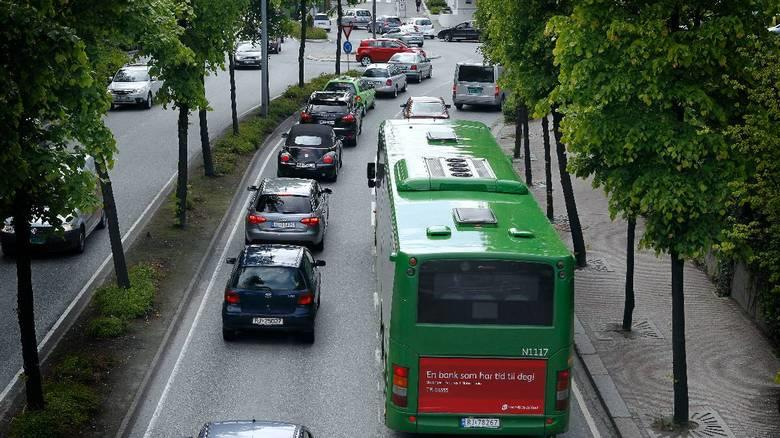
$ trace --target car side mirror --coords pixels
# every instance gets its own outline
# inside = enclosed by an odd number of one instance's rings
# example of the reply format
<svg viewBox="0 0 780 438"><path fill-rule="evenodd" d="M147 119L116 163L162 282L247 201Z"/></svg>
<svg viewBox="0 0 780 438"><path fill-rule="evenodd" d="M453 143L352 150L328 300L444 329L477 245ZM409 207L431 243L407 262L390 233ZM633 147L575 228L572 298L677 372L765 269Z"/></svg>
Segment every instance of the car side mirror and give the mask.
<svg viewBox="0 0 780 438"><path fill-rule="evenodd" d="M374 162L368 162L367 165L367 178L370 180L374 180L376 177L376 163Z"/></svg>
<svg viewBox="0 0 780 438"><path fill-rule="evenodd" d="M314 265L318 267L322 267L326 266L326 261L324 260L315 260Z"/></svg>
<svg viewBox="0 0 780 438"><path fill-rule="evenodd" d="M247 187L247 191L258 191L259 189L259 187L252 185L254 186L251 186Z"/></svg>
<svg viewBox="0 0 780 438"><path fill-rule="evenodd" d="M284 138L288 138L289 134L288 132L285 132L281 134L281 137Z"/></svg>
<svg viewBox="0 0 780 438"><path fill-rule="evenodd" d="M331 194L333 193L332 189L328 188L323 188L321 191L321 193Z"/></svg>
<svg viewBox="0 0 780 438"><path fill-rule="evenodd" d="M235 257L230 257L226 258L226 263L229 264L235 264L237 260L237 258Z"/></svg>
<svg viewBox="0 0 780 438"><path fill-rule="evenodd" d="M402 108L406 108L407 104L408 103L405 103L398 105Z"/></svg>
<svg viewBox="0 0 780 438"><path fill-rule="evenodd" d="M376 187L376 181L373 179L369 179L368 182L368 186L369 188L373 188Z"/></svg>
<svg viewBox="0 0 780 438"><path fill-rule="evenodd" d="M445 104L445 108L450 109L451 107L451 105L449 104Z"/></svg>

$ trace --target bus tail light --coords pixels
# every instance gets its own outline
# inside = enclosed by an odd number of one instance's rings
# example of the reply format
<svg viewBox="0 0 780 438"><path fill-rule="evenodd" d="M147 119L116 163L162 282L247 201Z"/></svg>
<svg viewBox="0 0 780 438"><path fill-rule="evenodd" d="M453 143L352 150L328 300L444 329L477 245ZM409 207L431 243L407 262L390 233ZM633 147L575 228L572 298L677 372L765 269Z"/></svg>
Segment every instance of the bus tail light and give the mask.
<svg viewBox="0 0 780 438"><path fill-rule="evenodd" d="M225 302L230 305L236 305L240 304L240 298L239 294L235 291L230 289L226 289L225 291L224 298Z"/></svg>
<svg viewBox="0 0 780 438"><path fill-rule="evenodd" d="M556 402L555 409L558 411L564 411L568 409L570 394L570 369L557 372L556 395Z"/></svg>
<svg viewBox="0 0 780 438"><path fill-rule="evenodd" d="M407 394L408 388L408 368L393 364L392 400L393 404L399 407L406 407L408 402Z"/></svg>

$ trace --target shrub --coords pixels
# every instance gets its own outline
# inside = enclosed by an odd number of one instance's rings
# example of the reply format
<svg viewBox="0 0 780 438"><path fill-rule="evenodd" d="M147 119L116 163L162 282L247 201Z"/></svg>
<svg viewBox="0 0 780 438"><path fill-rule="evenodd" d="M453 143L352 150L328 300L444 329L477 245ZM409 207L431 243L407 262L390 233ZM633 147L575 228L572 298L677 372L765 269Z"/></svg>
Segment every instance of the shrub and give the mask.
<svg viewBox="0 0 780 438"><path fill-rule="evenodd" d="M307 26L306 33L306 38L309 39L321 40L327 39L327 32L323 29L318 28L314 28L310 26ZM290 27L291 27L291 35L299 39L301 30L300 22L293 22Z"/></svg>
<svg viewBox="0 0 780 438"><path fill-rule="evenodd" d="M100 315L106 317L113 316L125 321L144 316L151 310L156 290L156 283L158 276L157 268L150 264L139 264L132 267L129 272L131 284L130 289L123 289L113 284L107 285L98 289L95 296L95 301Z"/></svg>
<svg viewBox="0 0 780 438"><path fill-rule="evenodd" d="M99 398L95 391L82 383L70 382L64 382L48 385L45 389L46 409L39 411L26 411L14 418L11 423L11 438L30 438L47 437L52 438L78 436L81 430L89 421L98 408Z"/></svg>
<svg viewBox="0 0 780 438"><path fill-rule="evenodd" d="M127 321L115 316L102 316L91 320L87 328L87 334L93 337L105 339L108 338L116 338L122 336L127 330Z"/></svg>

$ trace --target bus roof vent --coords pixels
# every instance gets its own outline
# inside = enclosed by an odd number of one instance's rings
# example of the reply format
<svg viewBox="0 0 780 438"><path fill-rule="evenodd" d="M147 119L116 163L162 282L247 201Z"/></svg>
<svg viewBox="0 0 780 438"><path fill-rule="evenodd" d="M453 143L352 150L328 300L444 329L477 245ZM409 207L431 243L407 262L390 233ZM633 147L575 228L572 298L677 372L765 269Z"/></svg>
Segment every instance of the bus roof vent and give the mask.
<svg viewBox="0 0 780 438"><path fill-rule="evenodd" d="M453 208L453 215L457 224L478 225L486 224L493 225L497 224L497 220L494 214L490 208Z"/></svg>
<svg viewBox="0 0 780 438"><path fill-rule="evenodd" d="M451 127L447 126L437 126L429 129L426 135L428 140L439 141L455 141L458 139L456 133Z"/></svg>
<svg viewBox="0 0 780 438"><path fill-rule="evenodd" d="M495 180L496 176L487 160L481 158L463 157L435 157L433 158L425 158L426 165L428 169L429 175L433 178L472 178L491 179Z"/></svg>
<svg viewBox="0 0 780 438"><path fill-rule="evenodd" d="M451 236L451 231L450 227L442 225L434 225L436 226L431 226L426 229L426 233L428 237L447 237Z"/></svg>

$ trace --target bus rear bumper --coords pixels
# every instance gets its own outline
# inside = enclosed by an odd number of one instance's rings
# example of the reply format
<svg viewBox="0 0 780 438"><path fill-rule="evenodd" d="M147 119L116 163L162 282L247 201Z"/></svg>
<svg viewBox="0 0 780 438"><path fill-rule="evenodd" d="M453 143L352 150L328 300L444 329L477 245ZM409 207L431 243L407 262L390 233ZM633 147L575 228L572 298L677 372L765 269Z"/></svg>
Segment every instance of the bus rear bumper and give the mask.
<svg viewBox="0 0 780 438"><path fill-rule="evenodd" d="M527 416L517 415L513 416L491 415L443 414L411 414L400 410L394 406L388 404L385 421L387 426L392 430L425 434L469 434L492 435L496 436L509 435L532 436L543 436L563 433L568 430L569 417L568 413L544 416ZM461 427L461 421L464 417L487 418L500 418L500 427L496 429L478 429Z"/></svg>

